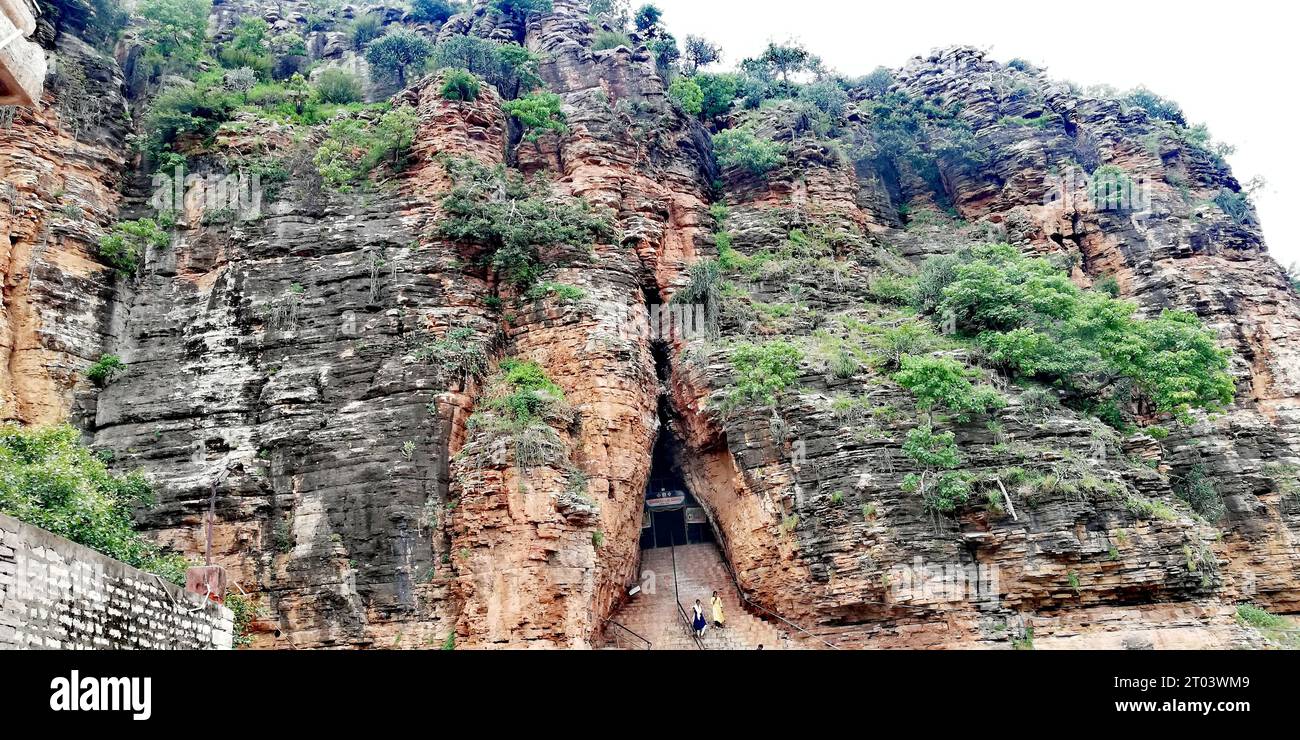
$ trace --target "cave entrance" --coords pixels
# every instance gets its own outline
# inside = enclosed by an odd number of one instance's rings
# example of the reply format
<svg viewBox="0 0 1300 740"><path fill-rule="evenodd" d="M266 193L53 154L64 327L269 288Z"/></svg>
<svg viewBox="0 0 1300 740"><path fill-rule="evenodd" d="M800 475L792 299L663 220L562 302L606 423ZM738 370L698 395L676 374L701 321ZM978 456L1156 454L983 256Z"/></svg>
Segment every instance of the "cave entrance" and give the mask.
<svg viewBox="0 0 1300 740"><path fill-rule="evenodd" d="M646 487L640 544L642 549L649 549L714 542L714 534L705 512L690 491L678 464L681 444L672 430L670 407L666 393L660 393L658 400L659 431L653 447L649 479ZM666 384L669 370L667 348L661 340L651 344L661 388Z"/></svg>
<svg viewBox="0 0 1300 740"><path fill-rule="evenodd" d="M646 549L714 542L714 537L705 512L690 492L675 461L679 443L666 423L661 428L653 450L650 475L645 494L645 506L640 544L642 549Z"/></svg>

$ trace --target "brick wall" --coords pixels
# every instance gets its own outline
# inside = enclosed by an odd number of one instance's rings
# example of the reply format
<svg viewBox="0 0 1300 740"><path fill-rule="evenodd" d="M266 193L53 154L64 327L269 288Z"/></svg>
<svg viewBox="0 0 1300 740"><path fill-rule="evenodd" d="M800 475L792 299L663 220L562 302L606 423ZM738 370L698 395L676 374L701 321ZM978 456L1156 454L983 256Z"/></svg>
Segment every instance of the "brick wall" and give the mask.
<svg viewBox="0 0 1300 740"><path fill-rule="evenodd" d="M225 608L156 577L53 534L0 514L0 648L105 649L178 649L231 648L233 614Z"/></svg>

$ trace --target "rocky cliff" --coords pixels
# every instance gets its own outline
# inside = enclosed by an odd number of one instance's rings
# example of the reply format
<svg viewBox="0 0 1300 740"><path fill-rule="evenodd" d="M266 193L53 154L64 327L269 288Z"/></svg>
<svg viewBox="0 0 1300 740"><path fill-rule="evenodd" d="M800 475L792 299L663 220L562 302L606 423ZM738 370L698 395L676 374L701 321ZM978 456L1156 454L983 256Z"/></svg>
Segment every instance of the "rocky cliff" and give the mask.
<svg viewBox="0 0 1300 740"><path fill-rule="evenodd" d="M256 220L230 221L183 213L166 247L151 247L129 274L106 266L93 247L116 220L146 215L150 167L127 147L159 86L134 68L141 52L129 31L111 58L51 25L42 37L57 66L41 110L22 110L0 137L4 192L3 415L28 424L73 418L118 467L144 469L160 496L138 519L158 541L195 556L205 551L203 516L215 498L214 557L261 606L255 647L591 646L638 577L643 500L656 438L671 434L676 462L707 513L740 588L754 602L842 646L1007 646L1032 636L1040 646L1225 646L1251 643L1232 618L1239 601L1299 611L1300 299L1266 249L1253 214L1223 207L1242 190L1221 160L1142 110L1086 95L1026 65L1005 66L963 47L916 58L894 74L886 92L852 84L828 131L810 125L806 109L779 99L703 121L672 101L649 34L597 51L586 7L558 0L550 13L501 15L482 3L443 22L417 21L399 7L314 9L307 3L217 2L208 32L220 44L250 15L304 37L308 62L360 72L368 98L410 107L416 121L408 162L356 189L329 188L314 157L331 126L242 111L209 140L178 146L198 172L273 160L282 172ZM998 390L1006 404L984 416L932 418L879 359L881 332L924 322L885 289L915 274L923 259L994 240L1059 260L1079 287L1107 285L1148 317L1172 307L1195 313L1231 351L1235 402L1220 414L1195 413L1160 436L1112 427L1009 379L960 344L936 344ZM442 94L445 70L400 87L369 68L344 31L363 13L442 42L465 35L521 44L537 56L540 88L559 96L566 125L525 137L491 85L468 103ZM555 208L581 204L607 221L591 244L557 243L541 256L540 291L510 282L483 260L483 243L448 235L449 197L463 183L451 161L528 175ZM979 158L953 156L931 142L933 171L882 157L881 96L928 102L978 146ZM973 500L937 514L910 482L928 472L903 447L927 417L958 444ZM799 347L796 376L771 404L737 396L736 346L774 342ZM508 360L534 362L562 395L539 426L513 427L499 398L511 381ZM697 295L698 266L720 261L728 281L699 334L649 331L678 294ZM783 147L783 162L765 172L717 163L709 134L743 128ZM1067 178L1072 170L1115 172L1143 187L1142 209L1101 208ZM1203 516L1178 493L1192 471L1223 500L1218 517ZM100 388L81 373L102 354L118 354L129 370ZM449 342L475 367L445 361Z"/></svg>

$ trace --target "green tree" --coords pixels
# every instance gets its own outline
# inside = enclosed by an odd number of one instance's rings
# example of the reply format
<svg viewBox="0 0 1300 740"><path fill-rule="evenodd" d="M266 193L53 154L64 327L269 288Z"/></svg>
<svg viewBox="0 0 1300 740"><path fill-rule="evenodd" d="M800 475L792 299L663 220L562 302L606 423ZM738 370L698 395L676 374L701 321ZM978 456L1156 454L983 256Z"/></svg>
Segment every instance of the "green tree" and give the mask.
<svg viewBox="0 0 1300 740"><path fill-rule="evenodd" d="M743 343L733 348L730 358L734 379L726 404L733 407L743 403L758 403L768 406L775 406L780 395L798 379L803 353L798 346L786 341L775 340L762 344Z"/></svg>
<svg viewBox="0 0 1300 740"><path fill-rule="evenodd" d="M447 68L458 68L466 70L492 85L505 100L514 99L540 85L539 66L540 58L521 45L513 42L499 43L476 37L458 35L438 44L433 50L428 67L434 71Z"/></svg>
<svg viewBox="0 0 1300 740"><path fill-rule="evenodd" d="M364 99L362 85L360 79L350 71L340 68L330 68L321 72L316 82L316 93L322 102L334 104L344 104L360 102Z"/></svg>
<svg viewBox="0 0 1300 740"><path fill-rule="evenodd" d="M532 93L519 99L506 102L503 106L503 110L518 121L522 128L525 138L530 141L536 141L549 130L561 134L568 132L562 107L562 99L555 93Z"/></svg>
<svg viewBox="0 0 1300 740"><path fill-rule="evenodd" d="M80 442L81 434L69 425L24 428L11 424L0 425L0 512L91 548L134 567L153 572L175 583L182 583L188 563L181 555L166 553L134 530L132 512L135 507L154 503L149 484L140 474L115 475L109 471L102 460Z"/></svg>
<svg viewBox="0 0 1300 740"><path fill-rule="evenodd" d="M218 56L223 66L232 69L246 67L255 71L260 79L269 79L274 59L268 47L267 35L269 27L266 21L258 17L244 18L235 29L233 38L220 51Z"/></svg>
<svg viewBox="0 0 1300 740"><path fill-rule="evenodd" d="M118 222L109 233L100 239L97 251L99 256L120 272L127 274L134 273L140 259L149 247L160 249L170 246L171 237L150 218Z"/></svg>
<svg viewBox="0 0 1300 740"><path fill-rule="evenodd" d="M118 355L104 354L87 368L85 374L88 379L98 386L105 386L119 375L127 370L127 366L123 363Z"/></svg>
<svg viewBox="0 0 1300 740"><path fill-rule="evenodd" d="M372 42L366 48L365 55L368 63L376 68L396 75L399 85L405 86L408 69L422 66L433 52L433 46L423 37L413 31L399 30L387 34Z"/></svg>
<svg viewBox="0 0 1300 740"><path fill-rule="evenodd" d="M1136 305L1097 291L1079 289L1063 271L1042 258L1027 258L1009 244L981 246L941 258L938 269L924 264L917 291L917 306L941 323L950 324L959 335L974 338L984 349L990 362L1016 374L1041 379L1067 389L1084 407L1145 401L1155 412L1181 414L1193 408L1216 409L1232 401L1233 383L1227 372L1229 352L1217 346L1214 336L1191 314L1167 310L1154 320L1135 317Z"/></svg>
<svg viewBox="0 0 1300 740"><path fill-rule="evenodd" d="M584 200L555 198L544 181L527 181L519 173L500 167L489 169L471 160L459 160L444 156L443 161L455 184L442 202L445 217L438 224L439 234L448 239L482 245L486 248L488 264L506 280L520 288L526 288L535 282L542 269L544 253L563 248L582 248L613 236L608 218L594 212Z"/></svg>
<svg viewBox="0 0 1300 740"><path fill-rule="evenodd" d="M553 0L492 0L491 8L501 14L521 19L529 15L543 13L550 13L553 9Z"/></svg>
<svg viewBox="0 0 1300 740"><path fill-rule="evenodd" d="M900 361L900 371L893 375L893 380L909 390L916 398L918 409L928 412L937 407L944 407L956 413L959 419L964 420L972 413L985 413L990 410L1006 405L1000 395L989 386L975 386L969 381L979 375L976 371L969 370L954 359L904 355Z"/></svg>
<svg viewBox="0 0 1300 740"><path fill-rule="evenodd" d="M687 73L692 75L697 74L700 68L719 62L722 58L722 52L721 47L700 36L692 35L686 35L684 43L684 55Z"/></svg>
<svg viewBox="0 0 1300 740"><path fill-rule="evenodd" d="M820 59L800 44L793 42L778 44L770 42L758 61L769 69L772 76L779 76L784 84L788 86L790 82L790 75L808 71L817 71L821 65Z"/></svg>
<svg viewBox="0 0 1300 740"><path fill-rule="evenodd" d="M447 0L412 0L411 7L411 14L414 20L421 22L442 23L454 15L463 11L463 5Z"/></svg>
<svg viewBox="0 0 1300 740"><path fill-rule="evenodd" d="M1145 87L1138 87L1126 93L1122 99L1126 104L1143 109L1152 117L1162 120L1170 121L1182 126L1186 126L1186 120L1183 112L1177 103L1169 99L1161 97Z"/></svg>
<svg viewBox="0 0 1300 740"><path fill-rule="evenodd" d="M655 37L648 42L647 47L654 57L659 75L666 77L671 75L681 55L676 39L673 35L661 30Z"/></svg>
<svg viewBox="0 0 1300 740"><path fill-rule="evenodd" d="M725 73L723 74L698 74L693 79L700 88L703 96L701 114L706 120L725 115L730 111L739 91L739 77L735 74Z"/></svg>
<svg viewBox="0 0 1300 740"><path fill-rule="evenodd" d="M396 170L404 164L414 139L418 118L409 106L398 106L383 114L377 122L367 122L354 118L343 118L333 122L326 138L318 148L313 160L319 172L329 185L341 191L351 190L352 184L364 177L380 165L387 163Z"/></svg>
<svg viewBox="0 0 1300 740"><path fill-rule="evenodd" d="M472 101L477 100L480 90L480 84L477 78L466 70L451 69L445 74L443 83L440 89L440 94L444 99L459 101Z"/></svg>
<svg viewBox="0 0 1300 740"><path fill-rule="evenodd" d="M206 38L207 21L212 9L212 0L141 0L134 15L138 18L140 39L145 50L146 59L154 62L157 67L174 70L192 70L202 54Z"/></svg>
<svg viewBox="0 0 1300 740"><path fill-rule="evenodd" d="M383 32L383 19L378 13L366 13L356 17L348 30L354 49L360 51L373 41L381 36Z"/></svg>
<svg viewBox="0 0 1300 740"><path fill-rule="evenodd" d="M658 25L662 19L663 13L657 6L648 3L643 5L635 12L634 19L634 25L638 31L645 32Z"/></svg>
<svg viewBox="0 0 1300 740"><path fill-rule="evenodd" d="M894 83L895 78L891 70L883 66L879 66L875 70L859 79L856 84L865 90L871 97L882 97Z"/></svg>
<svg viewBox="0 0 1300 740"><path fill-rule="evenodd" d="M726 168L737 167L743 168L756 175L764 174L786 162L782 147L775 142L755 137L752 133L742 129L728 129L713 136L713 148L720 164Z"/></svg>
<svg viewBox="0 0 1300 740"><path fill-rule="evenodd" d="M688 115L696 116L701 113L704 101L704 94L700 87L691 77L678 77L671 84L668 93L669 97Z"/></svg>

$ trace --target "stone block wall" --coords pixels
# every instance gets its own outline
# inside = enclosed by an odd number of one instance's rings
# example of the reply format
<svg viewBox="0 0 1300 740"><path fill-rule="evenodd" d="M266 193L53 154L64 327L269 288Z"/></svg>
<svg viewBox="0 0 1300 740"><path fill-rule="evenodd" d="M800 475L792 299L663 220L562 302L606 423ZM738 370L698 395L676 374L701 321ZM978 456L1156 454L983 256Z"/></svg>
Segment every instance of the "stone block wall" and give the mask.
<svg viewBox="0 0 1300 740"><path fill-rule="evenodd" d="M229 649L232 645L233 613L228 609L145 572L46 531L0 514L0 649Z"/></svg>

